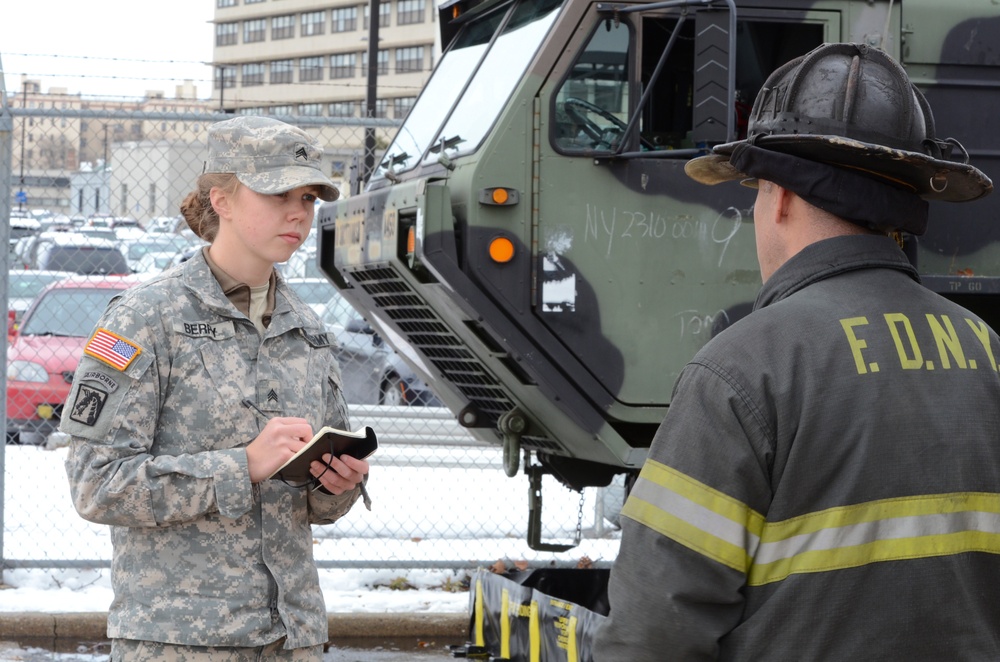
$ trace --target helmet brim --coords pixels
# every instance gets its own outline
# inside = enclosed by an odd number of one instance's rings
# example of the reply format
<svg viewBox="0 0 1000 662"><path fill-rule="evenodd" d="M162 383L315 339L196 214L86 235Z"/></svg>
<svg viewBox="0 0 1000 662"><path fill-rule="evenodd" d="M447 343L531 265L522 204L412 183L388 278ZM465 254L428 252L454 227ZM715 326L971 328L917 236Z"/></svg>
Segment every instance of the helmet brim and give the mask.
<svg viewBox="0 0 1000 662"><path fill-rule="evenodd" d="M758 147L782 152L814 161L851 169L873 177L911 190L924 199L957 202L972 201L989 194L993 189L992 181L983 172L968 164L937 159L925 154L897 149L837 136L796 134L759 136L752 143ZM711 154L693 159L684 165L686 174L697 182L710 185L749 178L730 164L729 158L736 146L748 141L739 141L716 146Z"/></svg>

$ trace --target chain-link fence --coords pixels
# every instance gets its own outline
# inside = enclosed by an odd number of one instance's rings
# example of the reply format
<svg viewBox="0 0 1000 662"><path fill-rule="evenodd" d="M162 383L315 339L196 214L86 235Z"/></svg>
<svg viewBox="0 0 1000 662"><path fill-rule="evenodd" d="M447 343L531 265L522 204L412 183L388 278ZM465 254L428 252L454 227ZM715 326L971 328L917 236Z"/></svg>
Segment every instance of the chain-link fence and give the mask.
<svg viewBox="0 0 1000 662"><path fill-rule="evenodd" d="M175 265L203 244L178 220L177 209L201 172L208 124L229 116L200 112L165 112L152 109L87 108L85 103L62 109L55 101L34 107L2 108L0 115L0 214L9 218L9 247L2 289L8 301L6 445L0 460L3 482L1 568L105 567L111 556L108 528L83 521L72 509L62 465L65 449L56 430L81 351L107 301L122 289ZM543 540L581 543L567 553L535 552L526 543L530 490L527 476L505 477L500 448L474 440L437 401L432 384L423 383L345 301L318 269L313 236L281 269L291 284L335 334L353 426L370 425L380 432L381 448L371 459L372 512L358 506L336 525L315 528L317 561L324 567L468 568L502 559L572 565L583 557L608 564L617 551L617 534L602 512L613 510L620 491L573 492L544 477ZM393 121L288 116L280 118L303 127L325 144L325 166L346 196L351 194L353 178L392 137Z"/></svg>

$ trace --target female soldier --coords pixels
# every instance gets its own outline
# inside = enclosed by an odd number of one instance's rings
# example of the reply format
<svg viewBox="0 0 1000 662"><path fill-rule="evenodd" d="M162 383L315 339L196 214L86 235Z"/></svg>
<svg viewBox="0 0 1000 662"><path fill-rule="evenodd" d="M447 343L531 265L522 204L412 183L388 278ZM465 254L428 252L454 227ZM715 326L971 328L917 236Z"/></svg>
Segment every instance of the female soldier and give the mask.
<svg viewBox="0 0 1000 662"><path fill-rule="evenodd" d="M113 660L320 660L329 629L312 553L311 524L331 523L346 513L357 499L370 466L363 459L324 457L332 471L320 462L313 463L314 484L303 488L267 478L324 424L348 430L347 412L332 343L312 310L289 289L274 268L303 244L312 225L315 199L335 200L339 192L321 170L321 149L307 133L279 121L247 116L216 123L209 128L209 155L196 189L181 206L191 230L211 244L181 265L124 293L109 305L83 352L60 428L73 437L66 464L75 507L84 519L112 526L114 599L107 620Z"/></svg>

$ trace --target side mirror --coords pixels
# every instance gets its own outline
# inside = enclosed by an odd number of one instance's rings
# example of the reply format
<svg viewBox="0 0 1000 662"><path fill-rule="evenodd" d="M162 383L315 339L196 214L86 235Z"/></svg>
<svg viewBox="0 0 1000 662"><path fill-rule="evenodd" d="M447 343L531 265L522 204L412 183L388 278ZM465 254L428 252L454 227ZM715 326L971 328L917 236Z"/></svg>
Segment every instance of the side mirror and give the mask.
<svg viewBox="0 0 1000 662"><path fill-rule="evenodd" d="M7 329L7 335L9 339L17 335L17 314L15 310L8 310Z"/></svg>

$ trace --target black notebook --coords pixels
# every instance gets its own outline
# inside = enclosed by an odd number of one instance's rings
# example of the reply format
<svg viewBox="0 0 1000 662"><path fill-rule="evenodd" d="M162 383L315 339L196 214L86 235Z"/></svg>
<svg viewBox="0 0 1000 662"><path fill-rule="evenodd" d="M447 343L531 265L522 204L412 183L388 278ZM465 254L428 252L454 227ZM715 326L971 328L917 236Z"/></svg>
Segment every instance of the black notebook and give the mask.
<svg viewBox="0 0 1000 662"><path fill-rule="evenodd" d="M315 478L310 472L309 467L313 461L322 461L322 457L326 452L338 457L346 454L359 459L366 459L378 449L378 443L376 433L370 426L353 432L327 427L321 428L307 444L267 478L277 478L292 483L307 483Z"/></svg>

